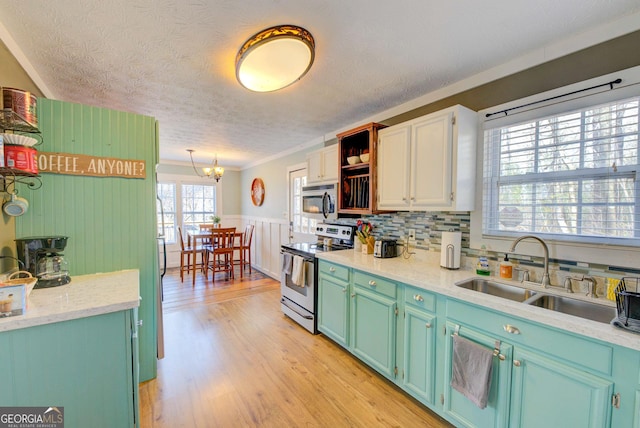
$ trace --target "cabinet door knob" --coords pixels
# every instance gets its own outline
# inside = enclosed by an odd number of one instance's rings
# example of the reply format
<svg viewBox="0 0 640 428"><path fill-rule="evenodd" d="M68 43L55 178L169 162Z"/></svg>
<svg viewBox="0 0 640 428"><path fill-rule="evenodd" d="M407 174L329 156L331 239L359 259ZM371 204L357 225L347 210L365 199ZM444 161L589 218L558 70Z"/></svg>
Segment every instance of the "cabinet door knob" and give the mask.
<svg viewBox="0 0 640 428"><path fill-rule="evenodd" d="M343 291L341 292L346 293L347 289L346 287L341 290Z"/></svg>
<svg viewBox="0 0 640 428"><path fill-rule="evenodd" d="M502 354L498 354L498 358L500 361L504 361L506 357Z"/></svg>
<svg viewBox="0 0 640 428"><path fill-rule="evenodd" d="M427 323L426 324L426 328L431 328L432 326L433 325L429 322Z"/></svg>
<svg viewBox="0 0 640 428"><path fill-rule="evenodd" d="M375 287L377 285L375 281L374 280L370 280L369 283L369 285Z"/></svg>
<svg viewBox="0 0 640 428"><path fill-rule="evenodd" d="M336 269L334 267L330 267L329 270L329 271L333 273L333 271L334 273Z"/></svg>
<svg viewBox="0 0 640 428"><path fill-rule="evenodd" d="M521 366L521 361L519 360L514 360L513 362L514 366L519 367Z"/></svg>
<svg viewBox="0 0 640 428"><path fill-rule="evenodd" d="M520 330L516 327L509 324L507 324L503 326L504 331L510 334L520 334Z"/></svg>
<svg viewBox="0 0 640 428"><path fill-rule="evenodd" d="M357 295L354 293L350 295L352 296L351 297L353 298Z"/></svg>
<svg viewBox="0 0 640 428"><path fill-rule="evenodd" d="M417 294L418 295L414 295L413 297L415 301L422 302L424 301L424 299L421 295Z"/></svg>

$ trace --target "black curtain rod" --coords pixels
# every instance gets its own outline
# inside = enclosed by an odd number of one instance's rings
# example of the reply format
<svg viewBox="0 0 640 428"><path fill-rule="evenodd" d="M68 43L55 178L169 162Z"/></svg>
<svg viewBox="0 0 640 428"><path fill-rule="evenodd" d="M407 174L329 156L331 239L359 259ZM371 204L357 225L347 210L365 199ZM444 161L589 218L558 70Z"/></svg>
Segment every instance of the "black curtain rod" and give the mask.
<svg viewBox="0 0 640 428"><path fill-rule="evenodd" d="M509 111L541 103L563 97L590 90L606 86L610 86L610 89L613 89L613 84L619 84L623 81L619 77L618 79L602 84L583 89L560 95L552 97L537 101L511 108L492 113L487 113L485 117L491 117L491 116L504 113L506 117Z"/></svg>

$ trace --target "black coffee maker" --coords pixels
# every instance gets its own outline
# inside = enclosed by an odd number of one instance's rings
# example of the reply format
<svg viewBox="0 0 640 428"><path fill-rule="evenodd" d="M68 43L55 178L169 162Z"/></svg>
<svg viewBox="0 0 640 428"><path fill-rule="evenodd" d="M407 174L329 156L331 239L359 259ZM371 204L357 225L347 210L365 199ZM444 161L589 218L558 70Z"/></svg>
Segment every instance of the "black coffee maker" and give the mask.
<svg viewBox="0 0 640 428"><path fill-rule="evenodd" d="M42 288L48 288L68 284L71 280L68 269L68 263L64 258L62 251L65 249L68 237L62 236L50 236L48 237L31 237L16 239L16 245L19 260L23 262L25 269L29 271L33 276L37 278L37 282L33 289Z"/></svg>

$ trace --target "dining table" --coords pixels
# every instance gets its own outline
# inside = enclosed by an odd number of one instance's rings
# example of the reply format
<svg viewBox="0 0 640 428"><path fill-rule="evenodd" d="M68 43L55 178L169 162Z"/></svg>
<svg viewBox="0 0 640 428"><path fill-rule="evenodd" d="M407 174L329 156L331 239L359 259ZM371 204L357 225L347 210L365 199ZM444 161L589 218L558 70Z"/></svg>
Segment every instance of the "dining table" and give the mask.
<svg viewBox="0 0 640 428"><path fill-rule="evenodd" d="M195 287L196 269L196 260L198 241L199 241L204 245L205 240L210 240L212 233L212 228L200 228L202 229L189 231L187 232L193 253L192 274L192 283ZM244 232L240 231L236 231L234 235L234 247L237 239L240 239L240 243L242 243L244 238ZM242 275L242 268L241 270L241 277ZM215 243L210 243L213 245Z"/></svg>

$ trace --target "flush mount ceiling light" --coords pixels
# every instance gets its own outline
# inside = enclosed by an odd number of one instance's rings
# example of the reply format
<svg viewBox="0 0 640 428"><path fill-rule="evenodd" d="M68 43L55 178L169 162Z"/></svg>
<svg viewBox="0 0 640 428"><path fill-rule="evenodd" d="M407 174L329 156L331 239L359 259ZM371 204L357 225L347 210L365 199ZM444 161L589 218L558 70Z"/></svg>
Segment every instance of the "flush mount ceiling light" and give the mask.
<svg viewBox="0 0 640 428"><path fill-rule="evenodd" d="M217 159L217 153L213 163L211 167L203 167L202 170L204 175L200 174L195 166L193 159L192 154L195 150L191 149L186 149L190 156L192 166L196 174L200 177L214 178L218 182L222 177L224 173L224 168L219 166Z"/></svg>
<svg viewBox="0 0 640 428"><path fill-rule="evenodd" d="M247 40L239 51L236 57L236 76L241 85L250 90L258 92L271 92L287 87L303 77L308 71L313 63L315 54L315 43L311 34L303 28L291 25L281 25L269 28L259 32Z"/></svg>

